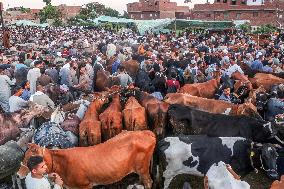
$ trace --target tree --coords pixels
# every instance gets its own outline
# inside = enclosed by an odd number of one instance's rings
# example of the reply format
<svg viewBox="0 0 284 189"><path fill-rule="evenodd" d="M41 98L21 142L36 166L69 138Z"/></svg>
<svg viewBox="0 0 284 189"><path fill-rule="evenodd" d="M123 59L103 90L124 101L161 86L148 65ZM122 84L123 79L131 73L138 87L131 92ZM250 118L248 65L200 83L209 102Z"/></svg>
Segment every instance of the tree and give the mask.
<svg viewBox="0 0 284 189"><path fill-rule="evenodd" d="M119 17L121 16L118 11L108 7L105 7L105 5L95 2L93 3L89 3L85 5L85 7L81 9L80 13L76 16L79 19L86 20L90 19L94 19L102 15L114 17Z"/></svg>
<svg viewBox="0 0 284 189"><path fill-rule="evenodd" d="M239 24L239 28L244 32L250 32L251 30L252 29L250 24L249 23L245 23L240 25Z"/></svg>
<svg viewBox="0 0 284 189"><path fill-rule="evenodd" d="M41 23L43 23L47 21L47 19L55 19L53 20L60 19L61 21L61 13L58 11L56 7L51 5L52 4L49 4L43 8L39 13L39 15Z"/></svg>
<svg viewBox="0 0 284 189"><path fill-rule="evenodd" d="M270 24L265 24L267 25L263 25L257 28L257 30L253 33L260 34L269 34L276 31L276 28Z"/></svg>
<svg viewBox="0 0 284 189"><path fill-rule="evenodd" d="M51 0L43 0L43 2L47 5L51 4Z"/></svg>
<svg viewBox="0 0 284 189"><path fill-rule="evenodd" d="M130 19L130 18L127 12L125 10L123 14L121 17L122 18Z"/></svg>

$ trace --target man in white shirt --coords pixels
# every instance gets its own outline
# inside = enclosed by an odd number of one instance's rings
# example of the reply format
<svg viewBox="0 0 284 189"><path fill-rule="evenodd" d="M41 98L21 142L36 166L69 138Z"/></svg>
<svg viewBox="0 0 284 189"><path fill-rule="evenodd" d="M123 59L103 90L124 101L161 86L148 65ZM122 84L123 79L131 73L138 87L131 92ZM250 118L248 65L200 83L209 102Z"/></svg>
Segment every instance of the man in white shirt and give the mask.
<svg viewBox="0 0 284 189"><path fill-rule="evenodd" d="M27 163L27 166L31 172L28 174L25 180L26 188L29 189L51 189L51 186L48 180L44 175L46 175L47 171L47 166L44 161L42 156L31 156ZM48 175L50 179L54 181L55 185L54 185L53 189L61 189L63 185L63 182L59 175L56 173L52 173Z"/></svg>
<svg viewBox="0 0 284 189"><path fill-rule="evenodd" d="M231 59L230 62L230 66L225 70L224 74L229 76L230 79L231 77L231 75L237 71L241 73L241 74L245 74L244 73L240 66L235 63L237 62L233 59Z"/></svg>

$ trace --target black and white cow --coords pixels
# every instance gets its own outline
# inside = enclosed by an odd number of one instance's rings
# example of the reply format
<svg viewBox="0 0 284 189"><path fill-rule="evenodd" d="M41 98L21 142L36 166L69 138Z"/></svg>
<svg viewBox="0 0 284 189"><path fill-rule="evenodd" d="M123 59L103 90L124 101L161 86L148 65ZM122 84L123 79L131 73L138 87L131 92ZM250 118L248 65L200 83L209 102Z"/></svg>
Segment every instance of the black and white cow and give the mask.
<svg viewBox="0 0 284 189"><path fill-rule="evenodd" d="M278 154L275 147L271 144L257 145L249 140L239 137L210 137L202 135L187 135L189 136L169 137L162 140L158 143L158 147L160 160L160 166L163 178L165 179L164 184L164 188L169 188L171 182L174 177L180 174L188 174L198 176L204 176L210 168L212 164L222 161L227 164L230 164L237 174L244 175L255 169L261 168L264 169L269 177L274 178L278 177L276 161L277 161Z"/></svg>
<svg viewBox="0 0 284 189"><path fill-rule="evenodd" d="M243 137L252 140L256 142L265 142L269 139L274 137L277 132L273 123L240 115L236 116L220 114L215 114L202 111L183 105L179 105L175 104L170 106L168 112L169 117L171 126L175 135L181 134L188 135L207 135L213 137Z"/></svg>

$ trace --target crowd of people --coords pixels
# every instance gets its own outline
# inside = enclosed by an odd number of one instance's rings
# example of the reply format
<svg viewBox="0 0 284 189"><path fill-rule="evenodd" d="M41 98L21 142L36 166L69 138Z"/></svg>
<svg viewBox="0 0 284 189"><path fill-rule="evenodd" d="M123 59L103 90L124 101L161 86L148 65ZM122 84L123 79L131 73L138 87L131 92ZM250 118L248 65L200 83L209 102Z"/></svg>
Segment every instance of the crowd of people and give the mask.
<svg viewBox="0 0 284 189"><path fill-rule="evenodd" d="M164 83L160 84L151 83L149 87L143 89L161 101L167 93L177 92L184 84L201 83L213 79L216 72L220 73L222 78L230 78L235 71L244 74L241 64L248 66L251 70L272 73L284 73L284 49L283 36L277 33L271 34L269 40L262 45L251 36L236 32L231 34L203 32L197 33L183 32L178 35L174 32L167 34L158 34L148 33L144 35L140 35L128 29L116 32L99 28L85 28L81 27L55 28L51 27L47 28L27 27L19 27L9 28L10 39L8 48L1 49L0 63L0 104L3 112L15 112L27 107L30 101L54 109L57 105L47 93L48 88L52 85L59 87L67 102L73 101L82 95L93 93L96 89L96 79L98 70L106 70L111 59L110 77L117 77L121 88L136 84L137 77L129 74L121 63L135 58L139 63L139 68L153 81L157 75L161 75L165 78ZM46 171L46 166L41 157L33 157L28 163L31 173L26 180L27 188L38 188L41 184L47 185L43 175ZM216 98L233 103L240 103L231 92L233 88L229 83ZM58 175L52 175L59 189L63 182ZM36 183L32 178L40 178L40 182Z"/></svg>
<svg viewBox="0 0 284 189"><path fill-rule="evenodd" d="M13 112L25 107L28 101L34 101L54 109L55 103L45 93L45 86L52 83L61 86L60 90L67 91L72 101L81 94L94 92L95 86L95 79L97 70L106 68L107 61L112 59L111 75L119 78L119 84L123 87L135 82L135 78L131 78L121 63L133 58L139 61L141 70L146 71L152 80L157 73L167 73L164 90L154 85L146 91L161 100L167 92L176 92L183 85L189 83L200 83L212 79L216 70L221 71L223 77L230 77L236 71L245 74L239 64L244 63L253 70L278 73L284 72L283 55L284 45L280 34L271 34L270 39L265 45L260 46L256 40L251 36L240 33L231 34L209 33L192 34L188 32L181 33L177 36L174 32L169 34L156 34L148 33L141 36L129 30L118 32L95 28L84 28L80 27L62 28L15 27L9 29L10 35L10 48L1 50L0 81L1 85L0 94L1 98L0 103L4 112ZM219 99L232 102L230 87L229 85L219 97Z"/></svg>

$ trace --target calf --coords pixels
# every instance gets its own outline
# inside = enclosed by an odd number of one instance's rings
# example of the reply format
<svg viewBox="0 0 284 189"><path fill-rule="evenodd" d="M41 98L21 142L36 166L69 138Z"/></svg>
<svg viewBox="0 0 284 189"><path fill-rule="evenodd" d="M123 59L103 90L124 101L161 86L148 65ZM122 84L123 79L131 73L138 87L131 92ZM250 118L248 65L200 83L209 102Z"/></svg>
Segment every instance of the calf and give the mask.
<svg viewBox="0 0 284 189"><path fill-rule="evenodd" d="M98 117L99 111L103 105L107 100L107 98L96 98L90 105L84 116L84 117L79 126L79 144L80 146L84 146L93 145L101 143L101 122L100 122Z"/></svg>
<svg viewBox="0 0 284 189"><path fill-rule="evenodd" d="M205 134L212 137L238 137L238 136L250 139L256 142L264 142L271 138L275 136L276 132L271 122L256 119L241 115L233 115L215 114L197 110L193 108L182 105L175 104L177 105L170 105L168 113L170 122L173 129L174 134L183 134L188 135L190 134L201 135Z"/></svg>
<svg viewBox="0 0 284 189"><path fill-rule="evenodd" d="M186 84L181 88L180 88L178 92L181 93L189 94L193 96L195 96L212 99L212 97L213 99L218 88L220 83L220 79L213 79L203 83L187 84Z"/></svg>
<svg viewBox="0 0 284 189"><path fill-rule="evenodd" d="M102 124L101 126L102 130L102 137L103 141L105 141L115 136L121 132L122 130L122 116L120 100L119 94L115 94L112 101L110 105L103 113L99 115L99 118Z"/></svg>
<svg viewBox="0 0 284 189"><path fill-rule="evenodd" d="M274 146L270 144L258 145L246 139L238 137L212 137L197 135L192 136L188 135L189 136L169 137L164 139L159 142L158 147L161 165L166 165L162 168L163 176L165 180L164 184L164 188L169 188L171 182L174 177L180 174L187 174L199 176L204 176L210 168L212 164L222 161L227 164L230 164L237 174L245 175L257 168L262 168L271 178L277 178L278 176L276 163L278 155Z"/></svg>
<svg viewBox="0 0 284 189"><path fill-rule="evenodd" d="M136 97L130 97L127 102L125 106L125 108L122 113L123 113L124 123L126 130L130 131L141 130L146 130L147 128L146 113L145 108L141 106L135 98Z"/></svg>
<svg viewBox="0 0 284 189"><path fill-rule="evenodd" d="M140 103L146 110L149 123L148 125L152 126L152 128L155 134L158 136L163 138L165 134L165 127L167 123L167 118L168 104L164 102L159 101L159 100L152 96L147 93L143 92L139 90L135 90L135 95Z"/></svg>
<svg viewBox="0 0 284 189"><path fill-rule="evenodd" d="M57 172L64 182L65 187L70 188L90 189L94 186L111 184L119 181L129 174L134 173L138 174L146 189L150 189L152 185L152 181L149 172L150 163L156 143L155 135L150 131L139 131L131 132L125 131L105 143L90 147L79 147L62 150L51 150L40 147L34 144L30 144L28 150L25 155L22 165L18 173L21 178L27 175L29 171L27 167L26 168L27 161L31 156L38 155L43 156L43 157L48 169L48 173Z"/></svg>
<svg viewBox="0 0 284 189"><path fill-rule="evenodd" d="M164 101L170 104L180 104L192 107L201 110L213 113L224 113L232 115L244 115L252 117L259 119L263 119L262 118L258 113L255 106L254 105L250 103L246 103L238 105L233 104L228 102L217 100L203 98L185 94L174 93L168 94L167 95Z"/></svg>
<svg viewBox="0 0 284 189"><path fill-rule="evenodd" d="M207 189L250 189L250 185L249 184L245 182L240 180L240 177L227 165L223 162L222 161L217 164L213 164L208 171L204 180L204 188Z"/></svg>

